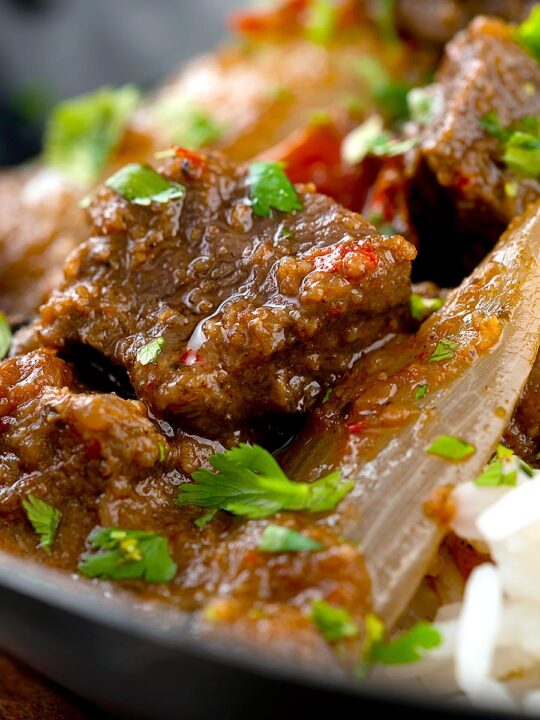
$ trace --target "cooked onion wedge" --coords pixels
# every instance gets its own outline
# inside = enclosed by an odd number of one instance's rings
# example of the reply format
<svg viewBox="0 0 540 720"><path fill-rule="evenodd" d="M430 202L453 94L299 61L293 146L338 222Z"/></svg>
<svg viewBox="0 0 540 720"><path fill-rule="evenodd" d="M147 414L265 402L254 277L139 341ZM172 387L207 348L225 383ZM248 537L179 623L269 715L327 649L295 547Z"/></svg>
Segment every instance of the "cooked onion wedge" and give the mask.
<svg viewBox="0 0 540 720"><path fill-rule="evenodd" d="M436 489L476 478L490 458L511 415L536 356L540 342L540 204L514 222L485 261L449 297L443 309L429 318L414 337L394 337L384 347L373 350L358 361L345 383L334 391L331 398L314 416L309 427L290 452L285 464L288 473L299 480L314 479L333 468L341 467L343 475L356 481L355 489L344 503L341 530L346 539L360 543L372 578L374 608L390 626L395 622L413 595L437 549L444 532L445 503L432 502L438 492L442 501L445 493ZM427 449L442 433L474 444L475 451L459 461L428 453Z"/></svg>

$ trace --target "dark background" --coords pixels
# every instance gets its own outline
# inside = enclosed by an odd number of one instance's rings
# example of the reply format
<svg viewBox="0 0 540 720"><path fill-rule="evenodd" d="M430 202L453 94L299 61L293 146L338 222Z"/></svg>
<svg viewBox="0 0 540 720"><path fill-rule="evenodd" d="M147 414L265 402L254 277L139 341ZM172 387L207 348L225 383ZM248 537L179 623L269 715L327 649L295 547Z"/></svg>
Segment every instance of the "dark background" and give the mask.
<svg viewBox="0 0 540 720"><path fill-rule="evenodd" d="M161 81L189 57L216 44L224 36L227 15L232 8L248 4L248 0L0 0L0 165L14 164L34 155L39 151L43 121L49 107L60 99L93 89L106 84L119 85L130 81L146 89Z"/></svg>

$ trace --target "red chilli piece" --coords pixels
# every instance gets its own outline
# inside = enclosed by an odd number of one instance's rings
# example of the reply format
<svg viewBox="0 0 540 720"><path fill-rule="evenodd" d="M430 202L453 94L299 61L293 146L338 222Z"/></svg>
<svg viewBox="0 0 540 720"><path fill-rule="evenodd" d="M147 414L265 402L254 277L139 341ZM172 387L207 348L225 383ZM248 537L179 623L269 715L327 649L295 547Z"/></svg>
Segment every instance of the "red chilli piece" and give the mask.
<svg viewBox="0 0 540 720"><path fill-rule="evenodd" d="M231 30L235 32L245 34L287 31L291 29L291 27L299 24L301 19L300 15L305 11L309 4L309 0L284 0L278 7L267 11L245 11L233 12L228 19L228 25Z"/></svg>
<svg viewBox="0 0 540 720"><path fill-rule="evenodd" d="M353 435L357 435L362 434L367 427L367 422L364 420L360 420L346 426L349 434Z"/></svg>
<svg viewBox="0 0 540 720"><path fill-rule="evenodd" d="M182 146L172 146L176 156L180 159L188 161L192 165L199 168L203 168L206 164L205 159L203 155L195 151L189 149Z"/></svg>
<svg viewBox="0 0 540 720"><path fill-rule="evenodd" d="M346 241L313 251L312 256L315 269L331 273L339 273L349 280L358 280L367 273L374 272L378 265L378 259L371 245L352 241Z"/></svg>
<svg viewBox="0 0 540 720"><path fill-rule="evenodd" d="M192 349L187 349L180 357L180 361L185 365L190 366L200 362L200 356L196 351Z"/></svg>

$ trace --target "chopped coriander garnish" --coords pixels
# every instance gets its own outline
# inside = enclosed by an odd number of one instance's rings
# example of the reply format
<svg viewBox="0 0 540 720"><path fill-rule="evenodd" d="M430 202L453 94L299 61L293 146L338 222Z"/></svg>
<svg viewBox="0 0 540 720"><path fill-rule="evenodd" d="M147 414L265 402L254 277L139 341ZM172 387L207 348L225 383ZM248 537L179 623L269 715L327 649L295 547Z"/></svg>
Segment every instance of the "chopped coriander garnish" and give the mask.
<svg viewBox="0 0 540 720"><path fill-rule="evenodd" d="M333 509L353 487L353 481L342 481L338 470L312 483L293 482L287 478L271 454L257 445L242 444L238 447L212 456L208 459L217 472L202 468L191 475L196 482L180 486L177 500L179 504L223 509L234 514L252 518L264 518L283 510L304 510L310 512L323 512Z"/></svg>
<svg viewBox="0 0 540 720"><path fill-rule="evenodd" d="M329 400L332 394L333 390L332 388L327 388L327 389L324 394L322 401L322 404L326 404Z"/></svg>
<svg viewBox="0 0 540 720"><path fill-rule="evenodd" d="M153 202L164 204L174 199L182 198L186 192L184 186L175 182L171 182L148 166L132 162L124 167L108 179L105 184L118 193L131 203L142 206L148 206Z"/></svg>
<svg viewBox="0 0 540 720"><path fill-rule="evenodd" d="M407 105L410 118L421 125L425 125L429 123L440 109L441 105L441 96L435 93L433 89L427 89L422 87L418 87L410 90L407 95Z"/></svg>
<svg viewBox="0 0 540 720"><path fill-rule="evenodd" d="M211 114L204 110L183 99L174 98L165 100L156 105L154 112L160 125L163 127L164 133L169 141L191 150L197 150L220 139L225 131L225 127L214 119Z"/></svg>
<svg viewBox="0 0 540 720"><path fill-rule="evenodd" d="M390 133L384 130L382 118L378 115L374 115L350 132L344 139L342 145L342 157L348 164L356 164L360 162L368 155L392 157L406 153L418 144L418 138L408 138L400 140L392 137Z"/></svg>
<svg viewBox="0 0 540 720"><path fill-rule="evenodd" d="M377 0L375 7L376 12L375 17L376 24L381 34L386 41L391 42L395 42L398 38L398 34L395 19L395 0Z"/></svg>
<svg viewBox="0 0 540 720"><path fill-rule="evenodd" d="M497 138L502 146L502 159L509 169L520 176L535 178L540 177L540 117L524 116L510 126L504 127L496 113L492 112L484 116L480 121L481 126L490 134ZM515 197L518 191L518 185L514 182L511 186L508 182L505 186L505 191L508 196Z"/></svg>
<svg viewBox="0 0 540 720"><path fill-rule="evenodd" d="M439 435L427 449L428 453L447 459L454 460L463 460L476 452L475 446L459 438L447 435Z"/></svg>
<svg viewBox="0 0 540 720"><path fill-rule="evenodd" d="M438 342L431 356L428 360L428 363L439 362L454 358L455 351L458 347L458 344L451 340L445 338Z"/></svg>
<svg viewBox="0 0 540 720"><path fill-rule="evenodd" d="M162 336L149 342L138 350L136 356L136 360L139 364L144 365L152 364L156 362L158 355L161 353L165 340Z"/></svg>
<svg viewBox="0 0 540 720"><path fill-rule="evenodd" d="M53 109L47 124L44 143L44 155L46 163L55 167L85 186L91 185L97 181L108 159L119 143L126 123L132 114L138 102L139 94L135 87L127 85L117 89L107 87L60 103Z"/></svg>
<svg viewBox="0 0 540 720"><path fill-rule="evenodd" d="M11 344L12 336L11 328L4 313L0 311L0 361L8 354Z"/></svg>
<svg viewBox="0 0 540 720"><path fill-rule="evenodd" d="M535 3L527 19L516 28L515 35L517 42L524 46L530 53L540 60L540 5Z"/></svg>
<svg viewBox="0 0 540 720"><path fill-rule="evenodd" d="M165 459L165 446L162 442L158 443L159 458L159 462L163 462Z"/></svg>
<svg viewBox="0 0 540 720"><path fill-rule="evenodd" d="M359 634L359 628L349 613L346 609L334 606L323 600L316 600L313 604L311 614L311 618L323 636L330 642L336 642L343 639L355 637Z"/></svg>
<svg viewBox="0 0 540 720"><path fill-rule="evenodd" d="M408 115L408 109L407 96L411 88L409 84L391 77L381 61L374 57L367 56L355 62L354 69L364 82L367 87L367 93L388 121L393 122L406 119Z"/></svg>
<svg viewBox="0 0 540 720"><path fill-rule="evenodd" d="M408 664L420 661L425 656L426 652L440 646L442 639L439 631L431 623L424 621L420 621L394 638L388 641L384 641L385 628L384 623L376 616L370 613L365 618L366 639L362 651L362 661L357 669L357 675L364 676L369 667L377 664L390 665L399 665Z"/></svg>
<svg viewBox="0 0 540 720"><path fill-rule="evenodd" d="M330 0L312 0L308 9L308 16L305 24L305 28L308 39L315 43L322 44L328 43L333 37L337 28L338 22L338 8L336 4Z"/></svg>
<svg viewBox="0 0 540 720"><path fill-rule="evenodd" d="M194 520L194 524L200 529L204 529L214 518L218 511L217 509L212 509Z"/></svg>
<svg viewBox="0 0 540 720"><path fill-rule="evenodd" d="M517 182L512 180L505 182L504 188L505 194L508 198L513 198L517 197L519 190L519 186Z"/></svg>
<svg viewBox="0 0 540 720"><path fill-rule="evenodd" d="M444 304L444 299L440 298L426 298L413 292L410 297L410 308L412 317L421 322L434 312L440 309Z"/></svg>
<svg viewBox="0 0 540 720"><path fill-rule="evenodd" d="M170 555L167 539L158 533L114 528L97 528L89 535L88 542L94 552L84 553L78 567L81 573L92 578L97 577L115 580L130 579L143 579L149 582L159 583L171 581L176 574L177 568Z"/></svg>
<svg viewBox="0 0 540 720"><path fill-rule="evenodd" d="M259 551L267 553L277 553L307 551L315 551L324 548L321 544L298 532L285 527L273 524L268 524L264 530L258 547Z"/></svg>
<svg viewBox="0 0 540 720"><path fill-rule="evenodd" d="M415 399L418 400L422 399L426 394L430 386L426 383L425 383L418 385L415 394Z"/></svg>
<svg viewBox="0 0 540 720"><path fill-rule="evenodd" d="M530 477L534 476L534 470L528 464L523 461L510 450L502 445L498 445L496 454L486 466L481 474L475 481L475 485L482 487L493 487L508 486L515 487L517 482L518 474L520 470Z"/></svg>
<svg viewBox="0 0 540 720"><path fill-rule="evenodd" d="M30 494L20 502L34 530L40 539L39 547L49 551L53 543L56 534L60 519L60 512L55 508L32 494Z"/></svg>
<svg viewBox="0 0 540 720"><path fill-rule="evenodd" d="M280 164L276 163L259 161L250 164L247 182L250 188L253 210L254 214L260 217L269 217L272 208L283 212L291 212L295 210L302 210L303 206L294 187L287 177Z"/></svg>

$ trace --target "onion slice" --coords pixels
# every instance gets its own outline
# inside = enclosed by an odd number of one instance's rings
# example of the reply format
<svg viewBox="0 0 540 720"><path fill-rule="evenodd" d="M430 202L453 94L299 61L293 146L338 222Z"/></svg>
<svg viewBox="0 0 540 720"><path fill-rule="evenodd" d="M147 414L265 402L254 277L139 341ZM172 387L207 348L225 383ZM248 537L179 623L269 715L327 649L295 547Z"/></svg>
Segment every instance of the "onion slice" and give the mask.
<svg viewBox="0 0 540 720"><path fill-rule="evenodd" d="M342 505L340 532L349 540L360 543L371 576L375 609L389 625L393 624L410 601L438 547L444 532L443 525L425 512L425 502L439 486L452 486L477 477L491 456L512 413L536 357L540 341L540 203L512 224L488 257L450 295L443 309L431 316L414 337L397 337L359 360L344 383L335 389L329 402L322 406L284 460L287 473L299 480L312 480L339 466L344 477L355 479L355 488ZM475 452L457 463L426 452L426 448L441 434L453 435L475 445ZM444 361L428 362L440 340L451 340L451 350ZM413 389L423 382L430 387L426 395L416 399Z"/></svg>

